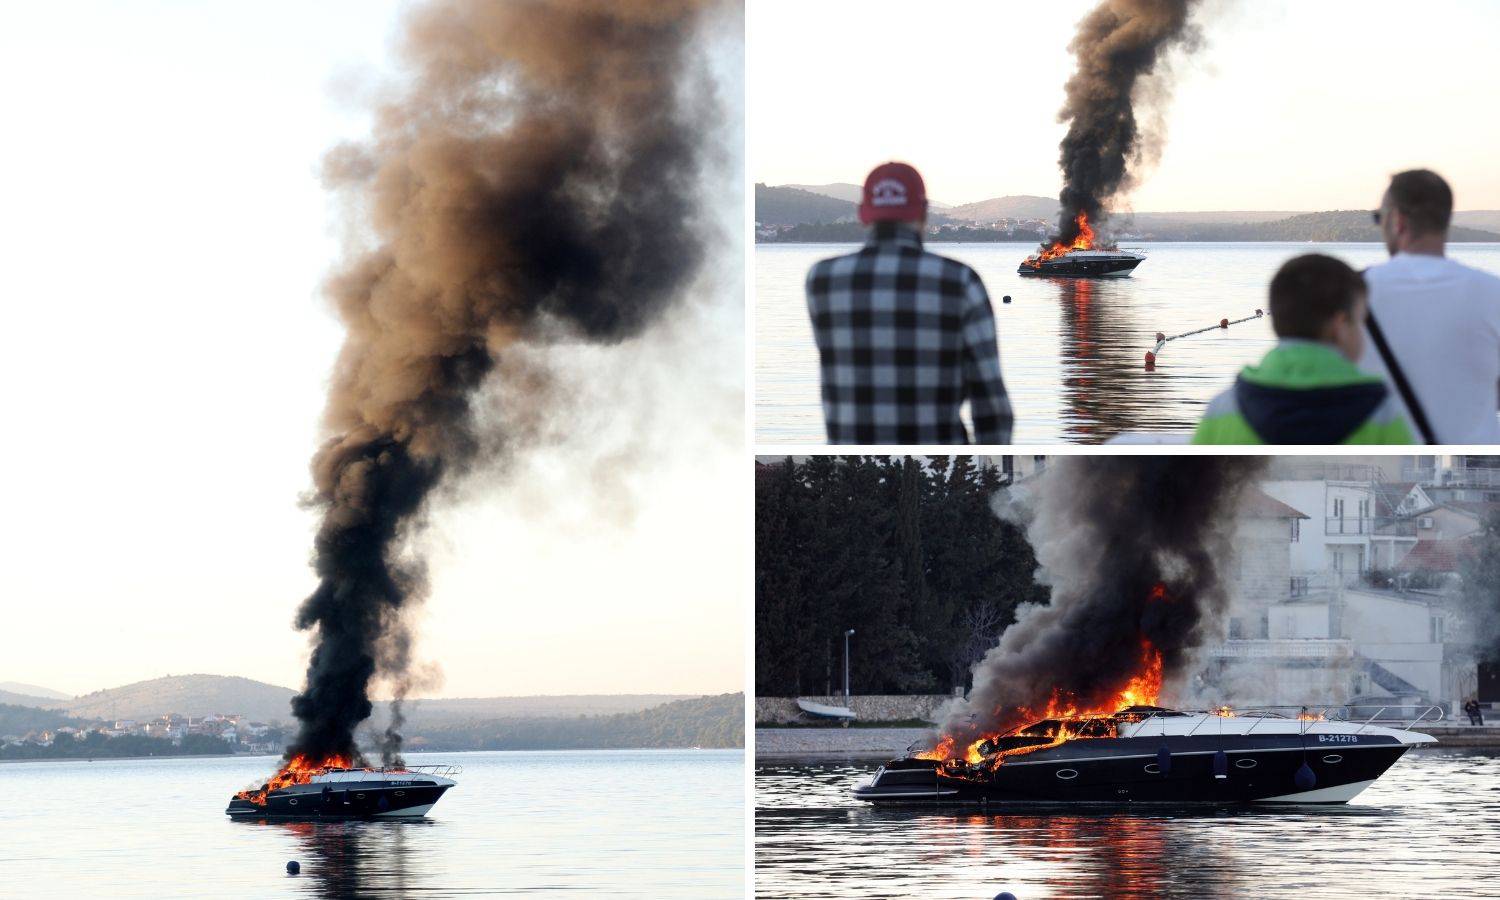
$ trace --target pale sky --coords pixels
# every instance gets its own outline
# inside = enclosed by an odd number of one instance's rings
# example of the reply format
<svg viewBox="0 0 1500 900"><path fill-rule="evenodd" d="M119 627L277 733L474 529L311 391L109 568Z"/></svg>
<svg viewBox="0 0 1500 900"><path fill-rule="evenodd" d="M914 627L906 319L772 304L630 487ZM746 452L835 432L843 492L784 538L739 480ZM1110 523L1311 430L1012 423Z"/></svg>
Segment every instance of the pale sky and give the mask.
<svg viewBox="0 0 1500 900"><path fill-rule="evenodd" d="M0 677L78 693L168 674L214 672L300 687L308 645L290 620L314 582L307 567L314 517L297 506L318 440L324 387L343 332L322 301L318 283L337 261L336 214L316 179L323 150L366 129L365 101L391 75L398 2L6 4L0 12L0 170L6 178L0 212L0 383L4 383L4 518L0 522L0 609L5 625ZM590 376L580 396L595 401L568 426L564 439L505 473L489 472L462 486L463 502L442 505L430 536L433 596L423 611L417 654L446 676L431 696L730 691L743 689L749 466L743 458L743 251L734 245L715 266L727 283L703 287L717 305L678 316L650 337L613 351L558 350ZM722 78L742 63L737 38L714 45ZM733 226L740 225L739 189L718 200ZM742 115L735 84L725 86L736 122Z"/></svg>
<svg viewBox="0 0 1500 900"><path fill-rule="evenodd" d="M1133 193L1132 206L1139 211L1373 209L1391 172L1419 166L1432 167L1450 179L1459 209L1500 209L1500 115L1496 115L1495 37L1500 34L1500 2L1477 0L1207 0L1204 50L1178 63L1175 95L1166 112L1166 151ZM859 182L873 165L891 158L911 162L924 174L930 198L956 204L1009 194L1058 194L1057 146L1066 129L1055 120L1074 61L1066 46L1092 0L1050 0L1046 3L981 0L913 4L891 0L761 0L751 4L748 47L750 173L755 181L773 184Z"/></svg>

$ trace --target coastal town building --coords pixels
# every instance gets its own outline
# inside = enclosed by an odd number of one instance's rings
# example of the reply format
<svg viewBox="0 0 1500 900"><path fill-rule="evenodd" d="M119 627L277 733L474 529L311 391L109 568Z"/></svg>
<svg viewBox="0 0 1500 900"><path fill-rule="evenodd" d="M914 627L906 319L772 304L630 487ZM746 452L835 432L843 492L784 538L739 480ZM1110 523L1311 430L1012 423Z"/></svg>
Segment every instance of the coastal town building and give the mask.
<svg viewBox="0 0 1500 900"><path fill-rule="evenodd" d="M1223 641L1207 649L1202 691L1240 705L1350 705L1371 714L1381 707L1408 710L1435 703L1452 713L1477 691L1481 677L1473 635L1460 600L1461 563L1496 499L1461 495L1477 481L1500 486L1500 480L1474 474L1481 467L1465 465L1460 475L1442 465L1420 469L1397 457L1280 464L1244 502L1235 536L1235 560L1230 582L1231 612Z"/></svg>

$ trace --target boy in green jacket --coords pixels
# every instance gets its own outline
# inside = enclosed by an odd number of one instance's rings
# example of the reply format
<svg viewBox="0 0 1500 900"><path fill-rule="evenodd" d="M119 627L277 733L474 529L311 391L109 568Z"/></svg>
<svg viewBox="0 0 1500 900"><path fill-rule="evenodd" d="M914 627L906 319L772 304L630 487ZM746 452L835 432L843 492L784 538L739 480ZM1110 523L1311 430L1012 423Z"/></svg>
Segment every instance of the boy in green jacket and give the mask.
<svg viewBox="0 0 1500 900"><path fill-rule="evenodd" d="M1412 444L1413 436L1399 403L1379 377L1365 374L1355 367L1363 349L1367 291L1361 276L1339 260L1324 255L1310 254L1292 259L1282 266L1271 282L1269 307L1273 328L1281 341L1255 366L1244 367L1233 386L1210 402L1194 435L1194 444Z"/></svg>

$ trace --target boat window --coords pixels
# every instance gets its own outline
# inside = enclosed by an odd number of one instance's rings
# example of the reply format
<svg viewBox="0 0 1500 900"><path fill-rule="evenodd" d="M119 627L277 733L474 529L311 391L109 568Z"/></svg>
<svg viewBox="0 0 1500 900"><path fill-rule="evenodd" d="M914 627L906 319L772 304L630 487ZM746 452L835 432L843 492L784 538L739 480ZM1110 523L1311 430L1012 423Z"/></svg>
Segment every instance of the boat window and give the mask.
<svg viewBox="0 0 1500 900"><path fill-rule="evenodd" d="M1065 780L1070 780L1077 777L1079 773L1075 770L1071 769L1060 769L1055 773L1058 778Z"/></svg>
<svg viewBox="0 0 1500 900"><path fill-rule="evenodd" d="M1029 736L1046 736L1050 737L1056 733L1060 726L1059 720L1043 720L1027 727L1018 733Z"/></svg>
<svg viewBox="0 0 1500 900"><path fill-rule="evenodd" d="M401 790L398 790L394 792L396 796L400 797L405 795L405 792Z"/></svg>
<svg viewBox="0 0 1500 900"><path fill-rule="evenodd" d="M296 805L298 804L298 800L294 799L289 799L289 801L288 801L290 805Z"/></svg>
<svg viewBox="0 0 1500 900"><path fill-rule="evenodd" d="M1329 764L1336 764L1342 761L1342 755L1331 754L1323 757L1323 762Z"/></svg>
<svg viewBox="0 0 1500 900"><path fill-rule="evenodd" d="M362 793L357 793L356 796L357 799L364 799L365 795Z"/></svg>
<svg viewBox="0 0 1500 900"><path fill-rule="evenodd" d="M1254 768L1257 764L1257 760L1250 758L1243 758L1236 761L1235 766L1242 769L1249 769Z"/></svg>
<svg viewBox="0 0 1500 900"><path fill-rule="evenodd" d="M1144 765L1144 771L1150 774L1160 774L1160 769L1159 765L1155 763Z"/></svg>

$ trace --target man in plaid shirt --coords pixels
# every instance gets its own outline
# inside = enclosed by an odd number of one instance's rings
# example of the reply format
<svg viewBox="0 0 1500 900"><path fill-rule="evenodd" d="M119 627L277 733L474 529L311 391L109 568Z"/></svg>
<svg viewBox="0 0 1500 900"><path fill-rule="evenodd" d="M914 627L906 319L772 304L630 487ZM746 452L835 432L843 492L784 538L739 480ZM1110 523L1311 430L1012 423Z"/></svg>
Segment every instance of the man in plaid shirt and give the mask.
<svg viewBox="0 0 1500 900"><path fill-rule="evenodd" d="M860 252L817 262L806 279L807 300L821 360L822 398L828 439L831 444L964 444L970 440L959 411L967 398L978 444L1005 444L1011 440L1012 412L1001 374L993 315L988 295L978 275L966 265L923 250L921 235L927 212L924 181L912 166L889 162L872 171L866 181L859 219L873 229Z"/></svg>

